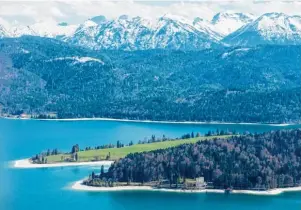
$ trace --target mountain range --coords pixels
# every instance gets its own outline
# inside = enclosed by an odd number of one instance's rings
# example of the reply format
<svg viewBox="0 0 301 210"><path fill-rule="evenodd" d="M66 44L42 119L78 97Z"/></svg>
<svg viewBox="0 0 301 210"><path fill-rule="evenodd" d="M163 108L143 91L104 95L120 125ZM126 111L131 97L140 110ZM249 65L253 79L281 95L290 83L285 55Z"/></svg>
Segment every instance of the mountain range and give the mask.
<svg viewBox="0 0 301 210"><path fill-rule="evenodd" d="M301 42L301 16L291 16L281 13L268 13L256 18L250 14L224 12L216 14L211 20L206 20L198 17L191 20L178 16L167 14L159 18L153 19L123 15L115 19L108 19L103 16L96 16L78 25L70 25L64 22L58 24L54 21L46 22L40 22L27 26L9 26L0 19L0 37L19 37L23 35L28 35L53 38L76 45L98 50L100 49L119 50L134 50L165 49L196 50L226 46L254 46L264 44L299 45Z"/></svg>

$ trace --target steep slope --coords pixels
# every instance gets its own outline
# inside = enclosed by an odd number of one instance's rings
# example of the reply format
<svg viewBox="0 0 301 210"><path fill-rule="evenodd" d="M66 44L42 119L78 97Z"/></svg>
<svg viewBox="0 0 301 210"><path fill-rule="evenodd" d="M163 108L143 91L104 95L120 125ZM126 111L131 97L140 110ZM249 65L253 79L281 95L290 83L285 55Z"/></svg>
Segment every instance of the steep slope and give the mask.
<svg viewBox="0 0 301 210"><path fill-rule="evenodd" d="M72 37L64 37L63 40L69 43L81 46L84 46L92 49L97 45L95 37L98 31L98 24L91 20L87 20L77 28Z"/></svg>
<svg viewBox="0 0 301 210"><path fill-rule="evenodd" d="M254 16L250 14L237 13L229 12L219 12L221 13L217 13L212 19L211 22L215 29L225 36L237 30L238 29L254 20Z"/></svg>
<svg viewBox="0 0 301 210"><path fill-rule="evenodd" d="M193 22L193 26L199 31L203 33L204 35L206 34L213 39L218 40L220 40L225 36L217 30L214 25L213 25L208 21L198 17L196 18L195 18Z"/></svg>
<svg viewBox="0 0 301 210"><path fill-rule="evenodd" d="M152 26L151 20L145 19L138 17L131 18L131 17L124 15L112 21L107 21L106 23L99 25L98 32L96 35L97 49L111 49L132 50L147 49L149 46L148 40L150 39Z"/></svg>
<svg viewBox="0 0 301 210"><path fill-rule="evenodd" d="M96 91L99 95L103 95L103 99L106 98L104 91L108 90L99 88L109 82L115 77L106 70L110 68L106 62L104 57L98 54L78 48L75 48L58 40L35 37L25 36L15 39L4 39L0 40L1 50L0 49L1 61L1 70L2 78L7 78L0 83L2 90L0 96L0 102L3 106L2 111L10 113L17 113L19 109L38 113L42 113L48 110L52 110L55 105L55 110L59 110L61 105L56 106L58 101L71 100L71 92L77 92L74 96L79 100L82 96L81 92L83 88ZM97 82L97 78L102 78L104 81ZM88 82L94 80L93 84ZM67 112L68 108L65 107Z"/></svg>
<svg viewBox="0 0 301 210"><path fill-rule="evenodd" d="M153 43L153 48L174 49L187 49L191 50L196 49L203 49L217 46L220 38L220 35L207 25L201 20L194 21L192 24L189 20L184 19L184 18L171 15L168 14L160 18L159 19L156 25L155 32L152 38Z"/></svg>
<svg viewBox="0 0 301 210"><path fill-rule="evenodd" d="M253 46L261 44L267 44L290 45L297 45L301 44L301 16L289 16L282 13L269 13L263 15L257 19L236 31L229 35L223 39L224 42L231 45L248 46Z"/></svg>

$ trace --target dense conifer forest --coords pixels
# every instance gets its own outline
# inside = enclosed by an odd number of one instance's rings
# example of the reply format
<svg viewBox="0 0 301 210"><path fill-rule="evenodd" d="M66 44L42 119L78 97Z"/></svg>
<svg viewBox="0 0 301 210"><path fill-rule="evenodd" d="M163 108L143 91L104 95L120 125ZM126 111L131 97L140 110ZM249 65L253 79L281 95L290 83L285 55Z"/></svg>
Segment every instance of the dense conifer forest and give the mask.
<svg viewBox="0 0 301 210"><path fill-rule="evenodd" d="M106 174L102 169L99 177L94 174L91 178L111 180L113 182L136 182L145 183L153 181L167 180L171 184L176 184L180 182L179 180L194 179L201 176L208 182L212 182L213 187L218 188L222 188L231 187L235 189L266 189L297 186L301 184L301 129L285 130L273 131L261 134L252 134L241 136L235 136L225 139L221 139L217 138L209 141L201 141L195 144L186 144L171 148L158 150L150 152L130 154L116 162L110 167ZM91 179L89 184L93 185L93 179Z"/></svg>
<svg viewBox="0 0 301 210"><path fill-rule="evenodd" d="M14 39L0 39L0 70L3 80L0 80L0 115L7 114L17 116L23 114L43 118L51 113L60 118L101 117L146 120L197 121L283 123L300 122L301 107L300 86L301 46L259 46L242 50L238 47L226 47L196 51L178 51L160 50L138 51L94 51L72 46L56 40L34 37L22 37Z"/></svg>

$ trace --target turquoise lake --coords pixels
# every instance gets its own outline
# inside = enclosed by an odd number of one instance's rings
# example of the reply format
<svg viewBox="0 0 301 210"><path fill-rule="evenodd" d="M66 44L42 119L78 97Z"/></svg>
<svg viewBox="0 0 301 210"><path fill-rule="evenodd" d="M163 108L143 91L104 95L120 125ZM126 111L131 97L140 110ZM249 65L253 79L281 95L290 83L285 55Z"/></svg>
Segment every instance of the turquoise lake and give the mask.
<svg viewBox="0 0 301 210"><path fill-rule="evenodd" d="M223 129L235 130L239 132L247 131L260 133L266 131L280 129L300 128L300 125L289 126L249 125L209 124L171 124L149 123L104 121L46 121L24 120L12 120L0 119L0 210L51 210L70 209L74 210L93 209L117 210L121 209L138 210L165 210L202 209L219 210L280 210L284 209L295 210L301 210L301 192L287 193L276 196L231 195L219 194L198 194L136 191L118 192L82 192L70 190L69 186L74 182L85 177L93 170L97 172L101 169L94 167L75 167L40 169L15 169L7 167L9 161L29 157L43 150L57 148L68 152L76 142L82 147L99 145L109 143L115 143L119 140L126 144L132 140L136 142L152 135L160 137L164 134L168 137L179 137L185 133L196 132L205 133L209 130Z"/></svg>

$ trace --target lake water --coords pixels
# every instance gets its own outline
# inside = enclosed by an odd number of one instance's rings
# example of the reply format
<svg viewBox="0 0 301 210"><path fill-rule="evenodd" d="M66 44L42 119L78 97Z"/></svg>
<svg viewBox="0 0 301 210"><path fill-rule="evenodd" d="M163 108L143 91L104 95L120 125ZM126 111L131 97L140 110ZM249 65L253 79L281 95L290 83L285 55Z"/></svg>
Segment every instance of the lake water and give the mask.
<svg viewBox="0 0 301 210"><path fill-rule="evenodd" d="M297 125L284 127L263 125L228 125L206 124L171 124L101 121L75 121L69 122L22 120L12 120L0 119L0 210L51 210L70 209L74 210L95 209L117 210L121 209L140 210L159 210L163 209L182 210L186 208L193 209L231 210L235 209L246 210L280 210L284 209L301 210L301 192L287 193L277 196L226 195L222 194L192 194L157 192L86 192L72 191L69 187L71 183L87 176L92 170L96 171L100 169L86 166L78 167L40 169L14 169L6 167L8 161L29 157L43 150L50 148L57 148L69 151L72 145L77 143L82 147L99 145L109 143L115 143L120 139L124 144L132 140L136 142L152 135L160 137L164 134L168 137L179 137L185 133L195 132L205 133L209 130L223 129L235 130L239 132L247 131L259 133L270 130L296 128L301 126Z"/></svg>

